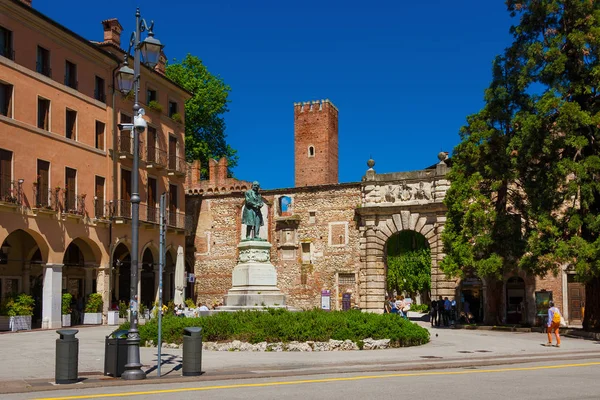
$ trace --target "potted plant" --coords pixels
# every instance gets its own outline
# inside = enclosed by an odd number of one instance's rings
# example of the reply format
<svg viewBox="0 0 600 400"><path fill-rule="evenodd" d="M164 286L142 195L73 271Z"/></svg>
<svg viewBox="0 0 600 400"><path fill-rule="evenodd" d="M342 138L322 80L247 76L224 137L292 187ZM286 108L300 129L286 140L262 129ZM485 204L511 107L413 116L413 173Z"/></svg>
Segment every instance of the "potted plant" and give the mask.
<svg viewBox="0 0 600 400"><path fill-rule="evenodd" d="M176 122L180 123L182 122L182 118L180 114L179 113L175 113L171 115L171 119Z"/></svg>
<svg viewBox="0 0 600 400"><path fill-rule="evenodd" d="M148 108L159 113L161 113L163 109L161 104L155 100L153 100L148 103Z"/></svg>
<svg viewBox="0 0 600 400"><path fill-rule="evenodd" d="M62 296L61 315L62 313L62 325L63 327L67 327L71 326L71 314L72 310L71 307L72 299L72 295L69 293L64 293Z"/></svg>
<svg viewBox="0 0 600 400"><path fill-rule="evenodd" d="M119 321L119 325L124 323L128 320L129 314L129 309L125 301L120 300L118 304Z"/></svg>
<svg viewBox="0 0 600 400"><path fill-rule="evenodd" d="M84 315L84 325L89 324L102 324L102 314L103 304L102 295L99 293L93 293L89 295L88 300L85 306Z"/></svg>
<svg viewBox="0 0 600 400"><path fill-rule="evenodd" d="M12 295L7 297L0 307L0 313L4 316L3 321L0 322L1 329L14 331L25 330L31 330L31 323L35 301L32 296L23 293L18 295ZM6 326L6 319L8 319L8 326Z"/></svg>

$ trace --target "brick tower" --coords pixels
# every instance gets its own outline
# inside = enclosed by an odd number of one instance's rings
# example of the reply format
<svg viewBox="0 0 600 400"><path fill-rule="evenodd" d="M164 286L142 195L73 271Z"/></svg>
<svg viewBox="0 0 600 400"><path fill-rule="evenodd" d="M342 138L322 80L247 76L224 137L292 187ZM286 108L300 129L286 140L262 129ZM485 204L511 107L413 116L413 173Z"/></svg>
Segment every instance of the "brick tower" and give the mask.
<svg viewBox="0 0 600 400"><path fill-rule="evenodd" d="M338 109L328 100L299 103L294 103L295 160L295 186L298 187L338 183Z"/></svg>

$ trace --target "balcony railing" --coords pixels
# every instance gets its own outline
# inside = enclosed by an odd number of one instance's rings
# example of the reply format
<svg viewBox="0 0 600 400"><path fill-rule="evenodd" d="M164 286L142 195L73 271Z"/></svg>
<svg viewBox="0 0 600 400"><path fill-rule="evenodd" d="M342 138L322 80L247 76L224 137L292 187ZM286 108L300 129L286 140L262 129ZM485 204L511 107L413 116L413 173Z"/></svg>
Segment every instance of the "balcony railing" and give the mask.
<svg viewBox="0 0 600 400"><path fill-rule="evenodd" d="M118 200L113 203L112 216L116 218L121 218L132 219L132 212L131 214L132 209L131 202L128 200Z"/></svg>
<svg viewBox="0 0 600 400"><path fill-rule="evenodd" d="M167 226L178 229L185 229L185 217L186 219L185 213L167 210L166 217L167 222Z"/></svg>
<svg viewBox="0 0 600 400"><path fill-rule="evenodd" d="M33 195L35 202L35 208L46 210L55 211L59 210L60 189L49 189L47 185L33 184Z"/></svg>
<svg viewBox="0 0 600 400"><path fill-rule="evenodd" d="M133 150L134 146L133 139L129 131L125 131L118 136L118 140L117 147L120 158L133 158ZM143 141L139 141L139 148L138 153L139 151L140 160L145 160L145 153L143 144Z"/></svg>
<svg viewBox="0 0 600 400"><path fill-rule="evenodd" d="M100 220L107 220L112 214L111 206L113 204L104 202L104 198L98 197L94 197L94 218Z"/></svg>
<svg viewBox="0 0 600 400"><path fill-rule="evenodd" d="M167 152L164 150L157 147L147 147L147 153L145 159L148 168L154 167L155 168L163 168L167 166Z"/></svg>
<svg viewBox="0 0 600 400"><path fill-rule="evenodd" d="M63 212L69 214L83 216L85 215L85 202L86 194L77 195L73 195L65 194L64 199L64 205Z"/></svg>
<svg viewBox="0 0 600 400"><path fill-rule="evenodd" d="M168 168L170 172L170 173L174 173L180 175L185 175L186 167L186 165L185 158L178 156L174 155L170 155L169 158Z"/></svg>
<svg viewBox="0 0 600 400"><path fill-rule="evenodd" d="M140 211L141 218L145 221L152 223L159 223L159 211L157 207L156 209L156 205L152 206L152 205L146 205L143 216L141 212Z"/></svg>
<svg viewBox="0 0 600 400"><path fill-rule="evenodd" d="M0 180L0 202L8 203L17 205L21 205L22 195L22 189L21 185L18 181Z"/></svg>

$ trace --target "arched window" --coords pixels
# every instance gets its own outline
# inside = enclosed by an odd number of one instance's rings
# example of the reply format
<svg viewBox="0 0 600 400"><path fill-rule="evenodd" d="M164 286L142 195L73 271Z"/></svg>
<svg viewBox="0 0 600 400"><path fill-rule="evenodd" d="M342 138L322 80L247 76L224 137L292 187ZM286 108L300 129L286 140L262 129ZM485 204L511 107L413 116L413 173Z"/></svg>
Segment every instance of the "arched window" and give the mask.
<svg viewBox="0 0 600 400"><path fill-rule="evenodd" d="M314 157L315 155L315 150L314 145L313 147L312 145L308 147L308 157Z"/></svg>
<svg viewBox="0 0 600 400"><path fill-rule="evenodd" d="M287 216L292 215L291 204L292 206L292 200L289 196L283 196L279 198L279 205L280 215L283 216Z"/></svg>

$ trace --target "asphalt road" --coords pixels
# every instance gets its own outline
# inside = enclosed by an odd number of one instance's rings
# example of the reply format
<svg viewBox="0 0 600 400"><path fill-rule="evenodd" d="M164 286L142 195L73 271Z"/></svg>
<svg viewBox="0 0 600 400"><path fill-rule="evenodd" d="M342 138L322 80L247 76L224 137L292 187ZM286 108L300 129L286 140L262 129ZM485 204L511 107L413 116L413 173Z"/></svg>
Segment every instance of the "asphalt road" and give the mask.
<svg viewBox="0 0 600 400"><path fill-rule="evenodd" d="M385 372L342 374L330 374L264 379L252 379L113 387L3 395L2 399L30 399L34 398L57 399L111 398L116 399L150 399L175 398L179 400L204 398L213 400L238 399L248 400L283 399L289 400L332 399L462 399L509 400L524 399L531 400L600 399L600 360L595 359L523 364L508 366L433 370L425 371L403 371L397 368Z"/></svg>

